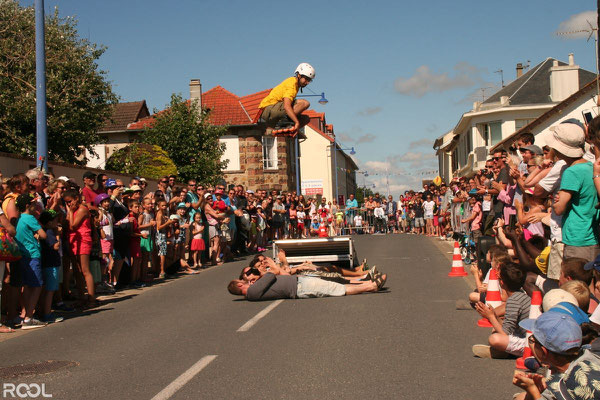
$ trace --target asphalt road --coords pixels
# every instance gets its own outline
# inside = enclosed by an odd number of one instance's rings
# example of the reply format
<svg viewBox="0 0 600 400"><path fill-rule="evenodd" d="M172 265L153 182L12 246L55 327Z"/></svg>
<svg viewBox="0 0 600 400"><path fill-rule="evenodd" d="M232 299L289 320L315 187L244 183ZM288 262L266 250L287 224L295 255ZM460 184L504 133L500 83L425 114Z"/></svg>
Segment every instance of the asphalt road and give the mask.
<svg viewBox="0 0 600 400"><path fill-rule="evenodd" d="M88 314L0 342L0 368L49 360L73 361L76 365L45 374L2 379L2 383L43 383L54 399L361 399L506 399L519 390L510 383L515 360L483 360L472 357L471 345L485 342L490 330L476 327L478 316L474 311L456 311L455 300L465 298L470 289L464 278L448 278L450 246L428 238L405 235L355 236L359 258L368 258L369 263L388 273L387 291L347 297L252 303L238 299L227 292L226 285L247 261L231 263L145 290L127 300L112 303ZM241 327L267 307L271 310L246 331L238 332Z"/></svg>

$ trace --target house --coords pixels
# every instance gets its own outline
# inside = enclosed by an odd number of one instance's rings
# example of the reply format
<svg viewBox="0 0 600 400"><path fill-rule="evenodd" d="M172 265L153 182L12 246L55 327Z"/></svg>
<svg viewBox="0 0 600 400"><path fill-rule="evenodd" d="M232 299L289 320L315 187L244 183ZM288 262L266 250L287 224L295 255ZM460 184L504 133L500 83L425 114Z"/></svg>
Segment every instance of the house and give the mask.
<svg viewBox="0 0 600 400"><path fill-rule="evenodd" d="M326 124L325 113L318 113L312 110L307 110L306 114L310 117L310 122L304 129L306 139L300 141L300 168L302 179L302 185L301 192L306 196L317 197L322 196L329 200L335 199L336 193L336 179L337 181L337 188L338 204L343 204L350 193L356 193L356 171L358 167L351 157L344 152L335 138L332 124Z"/></svg>
<svg viewBox="0 0 600 400"><path fill-rule="evenodd" d="M107 119L101 128L98 132L105 140L105 142L94 146L95 156L86 151L87 167L103 169L107 160L113 152L132 143L143 129L143 127L132 127L132 125L141 120L150 116L145 100L139 101L118 103L113 106L113 111L111 117Z"/></svg>
<svg viewBox="0 0 600 400"><path fill-rule="evenodd" d="M593 118L598 116L598 77L539 117L523 127L494 146L489 150L492 152L498 149L508 149L519 137L523 133L528 132L533 134L535 138L535 144L542 147L546 144L543 139L544 133L548 131L550 127L558 124L566 120L573 119L584 122L586 118Z"/></svg>
<svg viewBox="0 0 600 400"><path fill-rule="evenodd" d="M475 102L472 110L463 114L454 128L437 139L434 143L434 148L437 152L440 169L447 177L454 176L470 176L486 162L490 150L571 96L596 78L596 74L580 68L574 61L574 57L570 53L568 64L549 57L524 73L522 64L517 64L517 78L483 102Z"/></svg>

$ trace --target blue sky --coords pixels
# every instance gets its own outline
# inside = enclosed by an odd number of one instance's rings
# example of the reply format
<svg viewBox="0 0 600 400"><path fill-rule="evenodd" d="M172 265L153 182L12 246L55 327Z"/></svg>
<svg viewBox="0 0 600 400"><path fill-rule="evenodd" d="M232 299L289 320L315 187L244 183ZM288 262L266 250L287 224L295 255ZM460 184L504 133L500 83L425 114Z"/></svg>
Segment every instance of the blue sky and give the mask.
<svg viewBox="0 0 600 400"><path fill-rule="evenodd" d="M357 164L370 174L366 181L386 193L384 172L386 168L393 174L389 178L391 192L396 196L409 187L418 188L423 177L418 173L438 169L432 145L434 139L454 127L462 113L470 109L474 100L481 99L480 87L497 87L486 91L486 97L500 86L500 75L493 72L502 68L506 84L515 79L515 64L530 61L532 66L550 56L567 62L567 54L573 51L577 65L595 71L594 42L576 36L566 39L556 36L555 31L585 25L585 11L595 10L596 1L552 2L538 0L493 2L469 1L421 1L417 2L336 0L323 2L279 1L154 1L116 1L46 0L46 10L50 13L58 4L60 15L77 17L80 35L109 48L99 61L122 101L146 100L150 108L164 108L173 92L187 96L190 78L200 78L205 91L219 84L237 95L250 94L273 86L292 74L298 62L309 62L317 69L317 77L309 87L316 93L324 92L330 103L323 107L313 99L313 109L326 113L327 122L333 125L338 138L346 147L355 146ZM362 185L365 179L359 175L358 182ZM34 1L20 1L25 6Z"/></svg>

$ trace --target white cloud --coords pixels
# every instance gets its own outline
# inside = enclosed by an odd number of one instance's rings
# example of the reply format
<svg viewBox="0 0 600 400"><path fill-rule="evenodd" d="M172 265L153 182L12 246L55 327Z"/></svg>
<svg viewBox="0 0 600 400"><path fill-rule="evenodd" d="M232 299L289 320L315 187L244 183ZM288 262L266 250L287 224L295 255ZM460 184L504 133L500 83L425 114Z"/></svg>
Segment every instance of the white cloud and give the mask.
<svg viewBox="0 0 600 400"><path fill-rule="evenodd" d="M368 170L366 171L385 171L390 169L391 167L391 163L389 162L375 161L368 161L364 163L364 168Z"/></svg>
<svg viewBox="0 0 600 400"><path fill-rule="evenodd" d="M361 136L356 140L357 145L358 144L363 143L369 143L375 141L376 137L377 139L376 135L369 133L366 134Z"/></svg>
<svg viewBox="0 0 600 400"><path fill-rule="evenodd" d="M382 107L368 107L364 109L357 112L357 115L362 116L369 116L374 115L382 111Z"/></svg>
<svg viewBox="0 0 600 400"><path fill-rule="evenodd" d="M432 92L442 92L458 88L470 88L482 81L481 75L488 71L484 68L480 68L472 65L466 62L460 62L454 66L454 73L452 77L448 72L436 73L432 71L429 66L425 65L418 67L414 75L408 78L398 78L394 83L395 88L398 93L405 95L420 97Z"/></svg>
<svg viewBox="0 0 600 400"><path fill-rule="evenodd" d="M431 148L433 144L433 141L429 139L419 139L421 140L414 141L409 143L409 149L412 149L420 147L427 147Z"/></svg>
<svg viewBox="0 0 600 400"><path fill-rule="evenodd" d="M567 20L560 23L556 32L561 38L568 39L588 38L590 32L581 32L565 34L563 33L578 31L589 31L593 28L597 27L597 11L584 11L584 12L570 16Z"/></svg>

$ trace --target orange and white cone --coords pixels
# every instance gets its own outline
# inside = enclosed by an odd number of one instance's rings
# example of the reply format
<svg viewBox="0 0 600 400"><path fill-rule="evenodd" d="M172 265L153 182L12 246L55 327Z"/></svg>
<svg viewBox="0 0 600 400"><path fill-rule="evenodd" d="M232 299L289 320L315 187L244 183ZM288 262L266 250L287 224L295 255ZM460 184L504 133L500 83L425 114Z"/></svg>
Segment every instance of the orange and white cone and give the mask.
<svg viewBox="0 0 600 400"><path fill-rule="evenodd" d="M463 277L468 275L464 268L461 255L458 241L455 241L454 248L452 265L451 272L447 275L450 277Z"/></svg>
<svg viewBox="0 0 600 400"><path fill-rule="evenodd" d="M542 295L541 291L534 291L532 294L530 309L529 318L532 319L537 319L541 315ZM526 369L525 364L524 366L525 359L533 356L531 349L527 342L522 356L516 360L516 369ZM527 340L532 333L533 332L528 331L526 336Z"/></svg>
<svg viewBox="0 0 600 400"><path fill-rule="evenodd" d="M493 306L491 307L496 308L502 305L502 301L500 291L500 287L497 273L495 269L491 269L490 272L487 290L486 295L486 305ZM492 327L492 325L487 318L481 318L476 324L480 327Z"/></svg>

